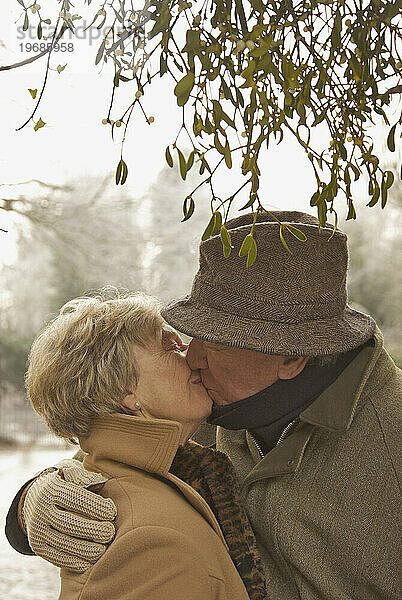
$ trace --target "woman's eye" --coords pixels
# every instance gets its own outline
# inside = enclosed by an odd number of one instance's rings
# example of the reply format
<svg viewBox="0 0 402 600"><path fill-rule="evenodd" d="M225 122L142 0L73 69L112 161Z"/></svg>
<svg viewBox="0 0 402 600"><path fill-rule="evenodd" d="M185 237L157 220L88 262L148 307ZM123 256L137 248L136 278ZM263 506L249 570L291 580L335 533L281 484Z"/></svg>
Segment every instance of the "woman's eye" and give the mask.
<svg viewBox="0 0 402 600"><path fill-rule="evenodd" d="M170 351L181 350L180 345L179 347L178 343L173 340L169 341L170 342L166 344L165 349L165 350Z"/></svg>

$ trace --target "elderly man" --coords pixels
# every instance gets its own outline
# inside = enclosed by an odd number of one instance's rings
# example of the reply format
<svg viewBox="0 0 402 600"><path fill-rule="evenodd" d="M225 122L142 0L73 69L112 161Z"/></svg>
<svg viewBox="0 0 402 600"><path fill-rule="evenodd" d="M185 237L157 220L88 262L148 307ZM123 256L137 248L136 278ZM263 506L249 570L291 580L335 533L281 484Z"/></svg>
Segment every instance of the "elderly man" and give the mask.
<svg viewBox="0 0 402 600"><path fill-rule="evenodd" d="M258 248L257 262L247 270L237 251L250 228L251 216L242 216L228 223L234 248L230 259L224 259L218 235L200 245L200 266L190 295L166 308L162 316L175 328L193 337L186 354L191 369L200 369L202 380L215 404L209 421L218 426L216 445L232 459L241 484L243 497L264 564L269 598L280 600L384 600L398 597L400 469L397 432L400 419L401 373L382 346L382 337L372 318L348 307L346 294L347 236L328 227L320 228L315 217L293 211L259 215L253 231ZM111 535L111 506L85 488L91 484L90 477L77 462L70 470L69 481L63 481L63 469L45 474L17 495L8 515L8 538L15 548L26 553L33 553L25 537L16 524L18 506L33 550L60 566L68 563L68 553L78 554L89 563L97 559ZM280 243L278 220L304 231L307 242L289 241L291 256ZM41 510L45 498L47 506L74 508L82 515ZM77 537L89 541L76 545Z"/></svg>

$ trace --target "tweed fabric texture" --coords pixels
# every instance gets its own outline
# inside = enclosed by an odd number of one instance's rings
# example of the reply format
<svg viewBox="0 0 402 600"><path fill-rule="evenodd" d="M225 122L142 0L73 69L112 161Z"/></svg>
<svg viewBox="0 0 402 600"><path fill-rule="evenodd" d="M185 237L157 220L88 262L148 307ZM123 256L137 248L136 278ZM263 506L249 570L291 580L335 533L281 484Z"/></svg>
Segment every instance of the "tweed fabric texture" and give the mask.
<svg viewBox="0 0 402 600"><path fill-rule="evenodd" d="M57 470L47 469L32 484L27 491L22 512L30 546L35 553L54 565L78 571L84 571L100 558L114 534L114 525L108 521L115 517L116 510L113 502L89 491L87 488L105 483L107 479L100 474L87 471L79 461L67 458L56 465ZM75 513L86 514L86 519Z"/></svg>
<svg viewBox="0 0 402 600"><path fill-rule="evenodd" d="M244 259L237 256L243 239L250 230L251 214L227 222L234 248L229 259L223 257L220 237L216 235L200 245L199 269L195 277L190 295L171 304L161 312L165 320L179 331L202 340L274 354L314 356L348 351L364 343L374 334L375 322L371 317L347 306L346 278L348 258L346 235L338 230L330 241L332 227L319 228L317 219L308 214L296 212L275 212L275 216L282 222L296 226L306 234L307 242L301 242L284 232L293 255L286 251L280 241L278 223L268 213L259 215L254 230L258 251L257 261L247 270Z"/></svg>
<svg viewBox="0 0 402 600"><path fill-rule="evenodd" d="M170 472L186 482L204 498L214 512L228 546L230 555L246 587L250 600L267 600L263 568L256 545L256 540L241 501L240 487L231 461L224 453L202 446L190 440L187 444L179 448L171 467Z"/></svg>
<svg viewBox="0 0 402 600"><path fill-rule="evenodd" d="M242 495L265 569L267 588L274 598L293 600L394 600L400 599L401 515L401 446L400 442L401 416L402 375L385 351L377 348L360 375L362 383L353 394L345 377L342 390L342 375L326 411L312 404L301 416L301 421L284 440L261 460L255 458L247 432L218 430L217 447L231 457L241 483Z"/></svg>

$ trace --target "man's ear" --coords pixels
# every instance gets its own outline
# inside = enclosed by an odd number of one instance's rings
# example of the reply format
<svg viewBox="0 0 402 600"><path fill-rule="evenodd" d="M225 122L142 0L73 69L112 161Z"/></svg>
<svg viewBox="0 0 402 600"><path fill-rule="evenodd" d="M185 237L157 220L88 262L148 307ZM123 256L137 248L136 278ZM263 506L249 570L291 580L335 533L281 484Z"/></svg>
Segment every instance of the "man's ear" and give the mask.
<svg viewBox="0 0 402 600"><path fill-rule="evenodd" d="M283 363L280 364L278 370L278 375L279 379L285 380L292 379L301 373L309 359L309 357L285 357Z"/></svg>

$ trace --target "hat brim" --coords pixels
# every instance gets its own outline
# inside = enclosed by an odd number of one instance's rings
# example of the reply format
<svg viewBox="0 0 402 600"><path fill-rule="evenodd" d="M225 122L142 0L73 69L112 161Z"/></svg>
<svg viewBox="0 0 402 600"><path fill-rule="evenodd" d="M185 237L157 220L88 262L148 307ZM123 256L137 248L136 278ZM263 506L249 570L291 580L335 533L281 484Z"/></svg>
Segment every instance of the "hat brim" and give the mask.
<svg viewBox="0 0 402 600"><path fill-rule="evenodd" d="M197 302L189 296L170 305L162 311L163 318L178 331L201 340L233 347L245 348L269 354L296 356L318 356L346 352L363 344L372 337L376 328L376 323L371 317L347 306L341 314L331 318L305 322L289 323L263 321L240 317Z"/></svg>

